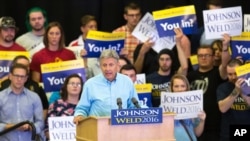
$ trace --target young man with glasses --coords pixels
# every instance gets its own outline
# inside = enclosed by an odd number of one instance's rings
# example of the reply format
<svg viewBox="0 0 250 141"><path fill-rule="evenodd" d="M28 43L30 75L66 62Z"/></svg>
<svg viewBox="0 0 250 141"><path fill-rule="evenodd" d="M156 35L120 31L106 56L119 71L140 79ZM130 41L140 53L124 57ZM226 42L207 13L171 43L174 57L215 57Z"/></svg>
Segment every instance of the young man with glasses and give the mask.
<svg viewBox="0 0 250 141"><path fill-rule="evenodd" d="M123 14L124 19L128 22L126 24L114 30L113 32L124 32L126 33L125 38L124 49L121 53L121 55L123 55L127 57L131 62L131 63L135 62L133 61L133 57L134 51L137 46L140 42L137 38L132 35L132 32L136 26L139 22L141 18L141 9L137 4L133 3L129 3L124 9L124 16Z"/></svg>
<svg viewBox="0 0 250 141"><path fill-rule="evenodd" d="M38 95L24 87L25 82L27 81L29 72L27 66L20 64L16 64L11 67L10 71L9 78L11 82L9 87L0 92L0 132L11 127L18 123L29 120L29 121L34 123L36 130L36 134L41 134L44 126L44 122L42 112L42 104L40 99ZM26 124L16 129L3 135L0 138L1 141L9 140L13 141L17 140L22 141L31 141L32 129L28 124Z"/></svg>
<svg viewBox="0 0 250 141"><path fill-rule="evenodd" d="M214 51L212 47L210 46L202 46L198 49L197 53L198 61L199 68L196 70L192 72L188 73L187 77L189 80L191 87L192 90L196 90L200 89L203 90L203 98L204 112L205 110L207 116L204 131L202 135L199 138L200 141L208 141L212 140L215 141L219 141L220 124L221 114L218 107L217 99L216 94L216 90L219 85L220 84L226 80L227 78L226 66L231 57L228 51L229 41L230 41L230 37L227 33L221 36L223 36L223 44L222 53L221 58L222 56L222 62L220 66L218 67L214 67Z"/></svg>
<svg viewBox="0 0 250 141"><path fill-rule="evenodd" d="M44 120L46 116L48 111L49 103L48 105L48 100L44 90L39 84L31 79L31 77L28 77L26 82L24 84L25 87L34 92L37 93L37 94L40 98L43 106L43 110L44 118ZM17 64L21 64L27 67L29 72L29 67L30 63L29 59L25 56L21 55L19 55L15 57L12 62L12 66ZM0 91L9 87L11 83L11 80L9 79L5 79L7 80L2 81L0 85ZM20 78L22 77L18 76L12 75L15 77Z"/></svg>

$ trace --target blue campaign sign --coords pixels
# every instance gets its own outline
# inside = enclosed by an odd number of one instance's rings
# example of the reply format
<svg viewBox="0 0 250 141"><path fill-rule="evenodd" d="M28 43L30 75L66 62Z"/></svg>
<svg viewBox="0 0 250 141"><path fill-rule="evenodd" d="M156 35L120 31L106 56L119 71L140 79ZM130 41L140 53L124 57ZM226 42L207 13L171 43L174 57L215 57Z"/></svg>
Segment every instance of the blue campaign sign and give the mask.
<svg viewBox="0 0 250 141"><path fill-rule="evenodd" d="M163 116L162 112L162 108L141 108L137 109L130 109L112 110L111 113L111 125L117 125L134 124L149 124L158 123L162 123L162 116Z"/></svg>
<svg viewBox="0 0 250 141"><path fill-rule="evenodd" d="M13 60L0 60L0 79L6 76L8 76L10 68L12 61Z"/></svg>
<svg viewBox="0 0 250 141"><path fill-rule="evenodd" d="M64 82L65 78L71 74L76 73L80 75L82 78L84 82L85 80L85 69L81 68L78 69L75 69L63 71L51 72L42 74L43 84L44 82L44 88L45 92L60 91L61 88Z"/></svg>
<svg viewBox="0 0 250 141"><path fill-rule="evenodd" d="M244 78L245 79L243 83L241 85L241 90L242 94L249 96L250 94L250 73L247 73L247 74L239 76L238 78Z"/></svg>
<svg viewBox="0 0 250 141"><path fill-rule="evenodd" d="M139 102L141 107L144 108L152 107L152 101L151 103L152 99L152 95L151 92L147 93L146 92L144 93L138 93Z"/></svg>
<svg viewBox="0 0 250 141"><path fill-rule="evenodd" d="M245 40L245 41L240 40L242 41L236 40L235 41L233 40L232 39L231 44L232 58L240 57L241 58L245 61L250 60L250 42Z"/></svg>
<svg viewBox="0 0 250 141"><path fill-rule="evenodd" d="M187 15L175 17L164 19L156 20L155 23L157 29L160 37L172 36L175 35L174 30L174 28L182 28L184 34L191 34L196 30L197 30L198 25L196 19L196 15L194 14L192 15Z"/></svg>
<svg viewBox="0 0 250 141"><path fill-rule="evenodd" d="M85 40L85 44L84 48L86 49L87 53L86 57L90 57L99 58L100 55L102 51L106 49L110 49L115 50L119 55L121 50L124 46L124 40L117 40L105 41L89 39L87 39Z"/></svg>

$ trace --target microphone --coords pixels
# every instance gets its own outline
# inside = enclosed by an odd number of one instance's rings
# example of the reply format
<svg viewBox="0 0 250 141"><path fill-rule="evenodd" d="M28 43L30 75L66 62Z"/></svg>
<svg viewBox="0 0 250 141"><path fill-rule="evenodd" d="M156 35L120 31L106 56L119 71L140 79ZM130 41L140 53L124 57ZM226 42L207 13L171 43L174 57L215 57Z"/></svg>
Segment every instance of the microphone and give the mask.
<svg viewBox="0 0 250 141"><path fill-rule="evenodd" d="M133 96L132 101L136 108L141 108L136 98L135 99Z"/></svg>
<svg viewBox="0 0 250 141"><path fill-rule="evenodd" d="M121 98L117 98L117 101L118 109L122 109L122 99Z"/></svg>

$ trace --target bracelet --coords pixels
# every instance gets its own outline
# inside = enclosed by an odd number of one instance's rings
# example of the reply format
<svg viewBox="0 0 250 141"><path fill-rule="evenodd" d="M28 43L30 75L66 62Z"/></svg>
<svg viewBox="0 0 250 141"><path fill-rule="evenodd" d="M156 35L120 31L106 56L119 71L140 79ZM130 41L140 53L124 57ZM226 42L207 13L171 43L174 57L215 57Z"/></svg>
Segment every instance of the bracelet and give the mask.
<svg viewBox="0 0 250 141"><path fill-rule="evenodd" d="M234 89L231 94L231 96L235 96L239 94L236 89Z"/></svg>

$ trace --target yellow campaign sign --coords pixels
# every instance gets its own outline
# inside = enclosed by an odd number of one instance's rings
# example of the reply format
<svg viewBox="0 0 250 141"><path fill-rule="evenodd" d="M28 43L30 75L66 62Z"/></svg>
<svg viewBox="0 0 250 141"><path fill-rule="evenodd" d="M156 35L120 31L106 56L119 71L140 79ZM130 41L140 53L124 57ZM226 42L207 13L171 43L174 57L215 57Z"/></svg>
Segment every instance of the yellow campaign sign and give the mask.
<svg viewBox="0 0 250 141"><path fill-rule="evenodd" d="M23 55L27 57L28 58L30 58L30 56L29 52L25 51L0 51L0 60L13 60L16 56Z"/></svg>
<svg viewBox="0 0 250 141"><path fill-rule="evenodd" d="M41 71L44 73L54 72L68 70L73 68L75 69L80 68L84 68L84 64L82 59L78 59L76 60L64 61L52 63L44 64L41 65Z"/></svg>
<svg viewBox="0 0 250 141"><path fill-rule="evenodd" d="M192 65L194 65L198 64L198 60L197 55L192 55L191 57L190 55L190 60Z"/></svg>
<svg viewBox="0 0 250 141"><path fill-rule="evenodd" d="M242 34L238 36L234 36L232 37L232 41L236 40L237 41L249 41L250 39L250 32L242 32Z"/></svg>
<svg viewBox="0 0 250 141"><path fill-rule="evenodd" d="M86 38L89 39L104 41L106 41L113 40L111 41L118 40L124 40L125 38L125 32L118 32L112 33L106 32L96 31L90 30L92 31L89 31Z"/></svg>
<svg viewBox="0 0 250 141"><path fill-rule="evenodd" d="M250 71L250 64L244 64L246 65L239 66L235 68L236 74L237 76L241 76L249 73Z"/></svg>
<svg viewBox="0 0 250 141"><path fill-rule="evenodd" d="M158 20L168 18L180 16L187 15L196 14L195 10L194 5L188 5L190 6L175 7L177 8L166 9L157 11L153 11L153 14L154 20Z"/></svg>
<svg viewBox="0 0 250 141"><path fill-rule="evenodd" d="M152 88L152 84L150 83L146 84L135 84L135 88L138 94L143 93L149 93L150 92L151 94Z"/></svg>

